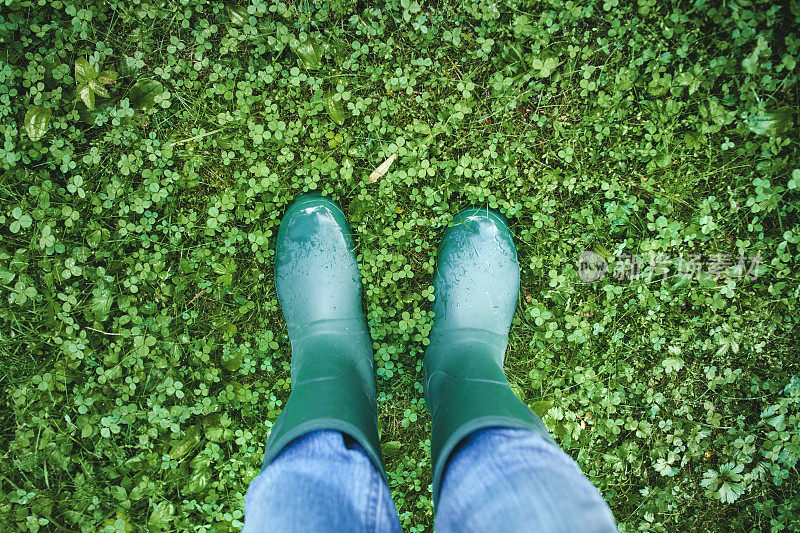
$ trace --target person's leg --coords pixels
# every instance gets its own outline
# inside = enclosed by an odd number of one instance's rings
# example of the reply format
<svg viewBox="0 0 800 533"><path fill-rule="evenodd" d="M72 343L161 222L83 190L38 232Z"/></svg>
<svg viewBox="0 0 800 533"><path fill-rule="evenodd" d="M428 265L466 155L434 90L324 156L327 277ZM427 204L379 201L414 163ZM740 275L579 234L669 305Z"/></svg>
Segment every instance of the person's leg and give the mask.
<svg viewBox="0 0 800 533"><path fill-rule="evenodd" d="M337 431L315 431L292 441L251 483L246 496L244 533L265 532L400 532L399 519L387 485L361 446L354 440Z"/></svg>
<svg viewBox="0 0 800 533"><path fill-rule="evenodd" d="M434 282L434 319L424 359L424 387L426 404L432 415L431 445L434 505L438 514L445 513L436 522L443 531L583 531L615 529L613 519L602 499L574 463L555 444L542 421L512 391L503 368L509 333L518 302L520 271L512 235L502 215L486 209L467 209L458 214L441 239Z"/></svg>
<svg viewBox="0 0 800 533"><path fill-rule="evenodd" d="M435 522L436 532L529 532L533 531L574 533L589 532L612 532L617 530L611 511L599 492L582 473L577 465L566 453L537 433L525 430L502 428L488 428L472 433L454 451L445 468Z"/></svg>
<svg viewBox="0 0 800 533"><path fill-rule="evenodd" d="M318 195L305 195L295 201L284 216L277 236L275 254L275 286L291 343L291 395L269 434L265 449L262 472L248 492L245 519L248 529L273 531L318 530L325 524L331 524L331 530L365 530L383 515L376 509L388 499L388 482L383 465L378 434L372 343L361 305L361 286L358 267L346 217L334 201ZM376 475L382 484L371 482ZM355 486L367 491L352 492ZM314 520L315 527L308 526L308 520ZM282 524L274 529L268 524ZM323 434L310 434L325 430Z"/></svg>

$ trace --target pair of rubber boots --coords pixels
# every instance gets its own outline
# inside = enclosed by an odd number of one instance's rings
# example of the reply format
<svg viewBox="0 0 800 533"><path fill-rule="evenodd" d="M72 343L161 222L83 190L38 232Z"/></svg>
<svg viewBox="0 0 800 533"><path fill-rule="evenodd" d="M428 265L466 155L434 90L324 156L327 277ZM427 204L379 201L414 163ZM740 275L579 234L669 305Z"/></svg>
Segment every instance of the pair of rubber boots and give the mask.
<svg viewBox="0 0 800 533"><path fill-rule="evenodd" d="M337 430L357 440L386 480L378 433L372 343L362 308L360 278L346 217L333 200L317 195L303 195L287 210L278 233L275 260L276 289L292 345L291 396L269 435L263 464L267 466L289 442L313 430ZM460 212L441 238L435 280L434 321L424 359L424 394L432 419L432 454L434 505L437 501L446 462L458 443L474 431L489 427L528 428L550 439L543 423L511 390L503 370L503 361L519 291L519 266L512 236L502 216L486 209L468 209Z"/></svg>

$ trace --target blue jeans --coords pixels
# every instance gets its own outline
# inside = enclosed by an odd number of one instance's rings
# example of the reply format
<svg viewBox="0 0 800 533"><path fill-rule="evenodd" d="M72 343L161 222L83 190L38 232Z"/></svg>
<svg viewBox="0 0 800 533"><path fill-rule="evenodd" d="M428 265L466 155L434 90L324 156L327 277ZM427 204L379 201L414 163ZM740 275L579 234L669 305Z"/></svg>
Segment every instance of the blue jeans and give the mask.
<svg viewBox="0 0 800 533"><path fill-rule="evenodd" d="M435 520L435 529L440 532L551 531L576 532L595 532L618 531L610 510L600 494L567 454L535 433L524 430L501 428L490 428L474 432L462 442L449 459L443 479ZM289 445L253 480L246 495L244 532L342 532L400 532L400 523L389 489L359 444L337 431L316 431L298 438Z"/></svg>

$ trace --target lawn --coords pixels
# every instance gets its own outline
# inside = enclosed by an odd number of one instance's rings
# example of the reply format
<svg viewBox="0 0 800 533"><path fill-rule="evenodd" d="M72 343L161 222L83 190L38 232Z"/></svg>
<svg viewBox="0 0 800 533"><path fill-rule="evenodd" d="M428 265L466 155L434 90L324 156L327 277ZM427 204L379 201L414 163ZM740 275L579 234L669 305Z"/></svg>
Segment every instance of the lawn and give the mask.
<svg viewBox="0 0 800 533"><path fill-rule="evenodd" d="M523 283L505 365L514 391L533 409L606 497L623 531L796 531L800 529L800 334L800 144L797 125L800 48L800 2L560 0L330 2L253 0L242 4L188 0L0 0L0 451L0 531L236 531L242 526L244 493L260 467L266 436L289 395L290 346L273 285L273 244L284 209L301 193L316 190L337 200L351 221L364 287L364 304L374 344L380 425L392 490L405 532L432 530L429 421L422 394L422 356L430 326L437 241L455 212L472 204L504 212L517 239Z"/></svg>

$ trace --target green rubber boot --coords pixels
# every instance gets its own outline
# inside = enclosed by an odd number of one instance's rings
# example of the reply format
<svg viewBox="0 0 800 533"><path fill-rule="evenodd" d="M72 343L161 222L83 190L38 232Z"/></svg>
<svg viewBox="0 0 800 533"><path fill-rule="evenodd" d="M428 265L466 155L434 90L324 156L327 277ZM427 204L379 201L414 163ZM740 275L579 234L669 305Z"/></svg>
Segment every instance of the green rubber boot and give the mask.
<svg viewBox="0 0 800 533"><path fill-rule="evenodd" d="M510 329L518 298L520 273L512 235L502 215L486 209L465 209L456 216L441 240L434 283L435 297L433 308L435 316L424 358L424 388L426 403L432 415L432 453L434 505L438 502L439 492L446 463L457 444L474 431L489 427L530 429L551 440L544 424L512 391L503 370L503 363Z"/></svg>
<svg viewBox="0 0 800 533"><path fill-rule="evenodd" d="M277 293L292 345L291 376L292 393L284 409L272 428L267 442L264 460L265 467L295 438L316 430L336 430L351 436L364 448L377 469L386 480L380 448L377 422L372 343L361 304L361 286L358 268L345 215L332 200L318 195L304 195L292 204L283 218L277 238L275 261L275 276Z"/></svg>

